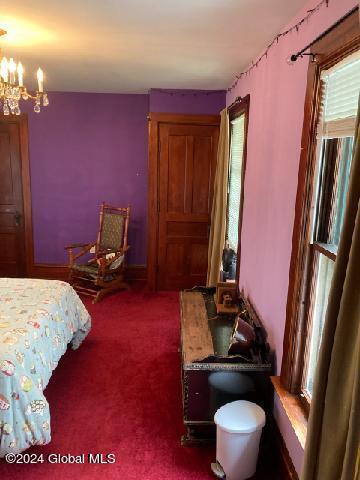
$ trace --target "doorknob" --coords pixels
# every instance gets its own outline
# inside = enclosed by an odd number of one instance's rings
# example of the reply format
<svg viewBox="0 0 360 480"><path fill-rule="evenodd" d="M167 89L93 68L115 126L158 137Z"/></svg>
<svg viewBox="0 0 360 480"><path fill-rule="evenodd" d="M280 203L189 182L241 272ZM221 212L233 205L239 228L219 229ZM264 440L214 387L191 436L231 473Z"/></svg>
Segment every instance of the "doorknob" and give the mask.
<svg viewBox="0 0 360 480"><path fill-rule="evenodd" d="M22 214L20 212L16 211L14 216L15 218L15 225L18 226L19 226L22 218Z"/></svg>

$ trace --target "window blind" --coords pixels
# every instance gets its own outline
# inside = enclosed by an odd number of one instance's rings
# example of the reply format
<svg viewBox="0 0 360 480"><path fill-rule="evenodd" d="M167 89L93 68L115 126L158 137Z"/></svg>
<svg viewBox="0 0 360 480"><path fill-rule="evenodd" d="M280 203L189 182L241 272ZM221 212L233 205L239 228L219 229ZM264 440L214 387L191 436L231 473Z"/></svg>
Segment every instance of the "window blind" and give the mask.
<svg viewBox="0 0 360 480"><path fill-rule="evenodd" d="M324 86L324 95L322 101L322 119L319 133L327 138L342 137L350 136L354 134L355 122L357 113L360 90L360 56L358 52L334 67L322 73L322 79Z"/></svg>
<svg viewBox="0 0 360 480"><path fill-rule="evenodd" d="M241 183L243 163L244 138L245 134L245 115L243 114L231 121L230 126L231 139L230 146L229 184L228 189L228 211L227 234L227 239L230 247L237 253L238 243L238 235L239 215L241 192Z"/></svg>

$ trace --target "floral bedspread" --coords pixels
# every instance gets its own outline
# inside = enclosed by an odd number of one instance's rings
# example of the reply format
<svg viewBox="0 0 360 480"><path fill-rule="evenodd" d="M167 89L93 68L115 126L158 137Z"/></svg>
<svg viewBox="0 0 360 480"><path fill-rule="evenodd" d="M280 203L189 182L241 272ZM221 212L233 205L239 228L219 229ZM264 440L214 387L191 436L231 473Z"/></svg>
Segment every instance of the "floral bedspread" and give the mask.
<svg viewBox="0 0 360 480"><path fill-rule="evenodd" d="M65 352L70 341L73 349L77 349L87 335L91 327L91 319L86 309L76 293L69 284L59 281L31 279L14 279L0 278L0 458L10 452L15 453L24 450L32 445L49 443L51 439L50 416L49 405L43 392L60 358Z"/></svg>

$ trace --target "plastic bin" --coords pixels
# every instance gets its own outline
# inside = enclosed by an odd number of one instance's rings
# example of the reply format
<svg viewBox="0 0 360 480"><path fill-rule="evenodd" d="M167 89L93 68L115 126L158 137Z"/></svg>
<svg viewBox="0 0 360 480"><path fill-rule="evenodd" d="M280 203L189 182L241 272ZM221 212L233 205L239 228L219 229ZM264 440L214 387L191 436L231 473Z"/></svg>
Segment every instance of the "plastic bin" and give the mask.
<svg viewBox="0 0 360 480"><path fill-rule="evenodd" d="M260 438L266 419L264 410L259 406L254 403L244 400L239 400L227 404L218 409L214 417L217 428L216 460L220 464L226 475L226 480L245 480L255 475L258 456Z"/></svg>

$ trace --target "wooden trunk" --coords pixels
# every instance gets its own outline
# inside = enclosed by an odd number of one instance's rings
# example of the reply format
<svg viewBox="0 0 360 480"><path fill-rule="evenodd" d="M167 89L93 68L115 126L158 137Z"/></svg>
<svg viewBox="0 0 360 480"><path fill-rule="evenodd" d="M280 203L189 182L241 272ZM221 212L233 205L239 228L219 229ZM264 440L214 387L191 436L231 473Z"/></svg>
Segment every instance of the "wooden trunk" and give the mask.
<svg viewBox="0 0 360 480"><path fill-rule="evenodd" d="M182 393L183 399L183 420L188 432L182 438L182 444L189 445L213 440L215 436L215 429L213 417L217 409L229 402L240 399L252 401L262 406L266 412L270 410L271 389L269 376L271 372L271 365L268 358L267 344L264 343L264 358L258 358L255 363L244 362L240 356L227 356L235 316L224 316L209 319L202 294L198 292L182 292L180 296L181 312ZM251 315L255 314L251 309ZM254 321L259 322L255 317Z"/></svg>

